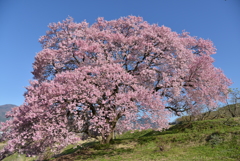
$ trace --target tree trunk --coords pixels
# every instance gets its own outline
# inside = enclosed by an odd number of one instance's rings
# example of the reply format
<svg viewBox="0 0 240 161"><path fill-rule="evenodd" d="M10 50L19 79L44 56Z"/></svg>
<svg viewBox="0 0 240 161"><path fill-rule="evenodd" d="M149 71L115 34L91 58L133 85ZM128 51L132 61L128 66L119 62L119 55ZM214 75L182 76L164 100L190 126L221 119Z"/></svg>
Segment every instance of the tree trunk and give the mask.
<svg viewBox="0 0 240 161"><path fill-rule="evenodd" d="M107 144L111 142L113 140L114 136L114 132L113 130L110 134L104 137L102 137L101 144Z"/></svg>

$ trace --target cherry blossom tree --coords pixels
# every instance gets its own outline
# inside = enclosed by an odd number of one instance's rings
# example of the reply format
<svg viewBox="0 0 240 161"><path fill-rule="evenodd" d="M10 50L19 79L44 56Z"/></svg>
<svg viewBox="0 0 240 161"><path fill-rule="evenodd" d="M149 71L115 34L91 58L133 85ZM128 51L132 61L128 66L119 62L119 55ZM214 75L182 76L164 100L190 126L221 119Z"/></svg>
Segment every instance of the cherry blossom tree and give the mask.
<svg viewBox="0 0 240 161"><path fill-rule="evenodd" d="M213 66L214 60L211 56L216 50L211 41L193 37L185 32L178 34L167 27L149 24L140 17L130 16L115 20L107 21L100 17L92 26L84 21L76 24L71 17L62 22L50 24L46 35L39 38L43 48L36 56L33 65L33 74L35 79L27 89L24 104L12 110L7 116L13 118L2 125L3 138L9 142L1 152L2 157L16 151L30 155L37 155L44 152L45 148L52 147L57 151L66 145L77 141L76 133L85 133L91 137L102 136L102 143L109 143L115 128L129 130L133 128L146 129L151 127L151 123L139 124L135 123L140 119L149 119L161 129L168 127L168 119L171 113L179 115L181 112L190 111L197 114L203 105L214 108L219 101L223 101L227 98L228 86L232 83L221 70Z"/></svg>

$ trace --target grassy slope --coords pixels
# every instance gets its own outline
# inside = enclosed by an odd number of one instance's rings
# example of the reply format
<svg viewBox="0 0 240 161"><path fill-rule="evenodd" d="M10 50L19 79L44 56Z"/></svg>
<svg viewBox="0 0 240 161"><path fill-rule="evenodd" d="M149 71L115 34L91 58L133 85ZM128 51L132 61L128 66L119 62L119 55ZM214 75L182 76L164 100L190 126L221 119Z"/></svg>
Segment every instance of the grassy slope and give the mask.
<svg viewBox="0 0 240 161"><path fill-rule="evenodd" d="M120 136L110 145L99 145L99 143L92 142L74 149L70 146L66 148L62 155L54 159L55 161L66 160L96 160L100 161L109 160L113 161L116 160L120 161L125 160L133 161L134 160L138 161L143 160L162 160L173 161L182 160L191 161L202 160L206 161L210 160L214 161L231 160L240 160L240 118L226 122L226 119L210 120L182 124L173 126L169 130L162 132L158 132L150 130L142 131L140 132L136 131L133 133L128 132Z"/></svg>
<svg viewBox="0 0 240 161"><path fill-rule="evenodd" d="M133 133L128 132L120 136L111 144L105 145L101 145L97 142L89 142L75 148L73 148L73 145L69 145L58 157L50 159L55 161L74 160L78 160L105 161L109 160L114 161L114 160L118 161L127 160L132 161L136 160L137 161L159 160L174 161L182 160L189 161L193 160L196 161L223 161L221 160L230 161L240 160L240 118L226 122L226 119L211 120L199 121L190 123L186 123L173 126L168 130L163 132L157 132L152 130L136 131ZM17 159L17 155L15 154L16 159L9 157L3 160L12 160L13 161Z"/></svg>
<svg viewBox="0 0 240 161"><path fill-rule="evenodd" d="M192 119L193 121L194 119L201 120L209 120L221 118L231 118L232 116L230 111L232 111L235 115L235 117L240 117L240 104L230 104L232 105L227 105L223 107L222 107L210 112L211 113L207 112L203 113L199 115L193 117L187 116L183 116L179 118L176 119L177 122L184 121L188 121Z"/></svg>

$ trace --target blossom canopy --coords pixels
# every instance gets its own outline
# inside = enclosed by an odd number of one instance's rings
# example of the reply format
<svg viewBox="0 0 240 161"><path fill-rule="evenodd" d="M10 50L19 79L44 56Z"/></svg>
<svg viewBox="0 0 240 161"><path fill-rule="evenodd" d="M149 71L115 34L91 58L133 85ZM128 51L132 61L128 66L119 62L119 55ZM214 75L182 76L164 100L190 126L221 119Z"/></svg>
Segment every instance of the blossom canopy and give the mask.
<svg viewBox="0 0 240 161"><path fill-rule="evenodd" d="M148 23L140 17L130 16L109 21L99 17L94 24L90 25L85 21L76 24L71 17L62 22L54 23L49 25L50 30L39 39L43 49L36 55L32 73L35 79L27 89L24 104L14 109L6 115L13 118L2 125L3 138L9 142L1 152L3 157L16 151L30 155L37 155L44 152L50 146L57 151L65 146L78 140L76 133L84 133L91 137L102 136L102 143L108 143L112 138L114 130L148 129L153 125L159 130L168 127L168 120L171 113L178 114L186 111L197 114L201 109L202 105L206 105L210 108L216 107L218 101L224 102L227 97L228 87L231 83L221 70L213 66L214 59L210 56L217 51L211 41L191 36L186 32L179 34L166 27ZM146 120L141 122L137 120Z"/></svg>

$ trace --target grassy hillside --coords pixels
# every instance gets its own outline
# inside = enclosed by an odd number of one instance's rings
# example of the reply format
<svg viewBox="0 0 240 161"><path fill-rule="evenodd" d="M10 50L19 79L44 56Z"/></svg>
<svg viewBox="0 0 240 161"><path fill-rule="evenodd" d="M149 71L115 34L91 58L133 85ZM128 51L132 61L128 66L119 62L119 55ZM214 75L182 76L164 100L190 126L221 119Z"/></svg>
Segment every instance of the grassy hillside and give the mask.
<svg viewBox="0 0 240 161"><path fill-rule="evenodd" d="M196 116L184 116L177 119L176 122L199 120L209 120L222 118L226 118L226 119L234 117L240 117L240 104L232 104L225 106L217 109L217 110L206 112Z"/></svg>
<svg viewBox="0 0 240 161"><path fill-rule="evenodd" d="M179 124L171 127L169 130L162 132L157 132L152 130L136 131L133 133L128 132L120 136L111 144L105 145L101 145L97 142L86 143L81 147L74 148L70 146L65 149L61 155L56 158L51 158L55 161L66 160L97 160L95 161L114 160L118 161L127 160L131 161L134 160L138 161L141 160L166 160L171 161L184 160L188 161L195 160L213 161L232 160L240 160L240 118L236 118L228 121L225 119L211 120L199 121L188 123Z"/></svg>
<svg viewBox="0 0 240 161"><path fill-rule="evenodd" d="M83 146L70 145L64 149L62 153L54 158L51 158L52 161L78 160L105 161L109 160L114 161L120 161L124 160L135 161L146 161L150 160L163 161L176 161L180 160L189 161L223 161L221 160L232 161L240 160L240 118L238 117L227 120L225 119L208 120L191 122L187 122L173 126L168 130L161 132L151 130L137 131L133 133L128 132L117 137L117 138L113 143L105 145L100 145L99 142L88 142L81 145ZM23 156L14 155L4 159L6 161L20 159L24 160L28 159ZM33 158L29 158L28 160L33 160Z"/></svg>

